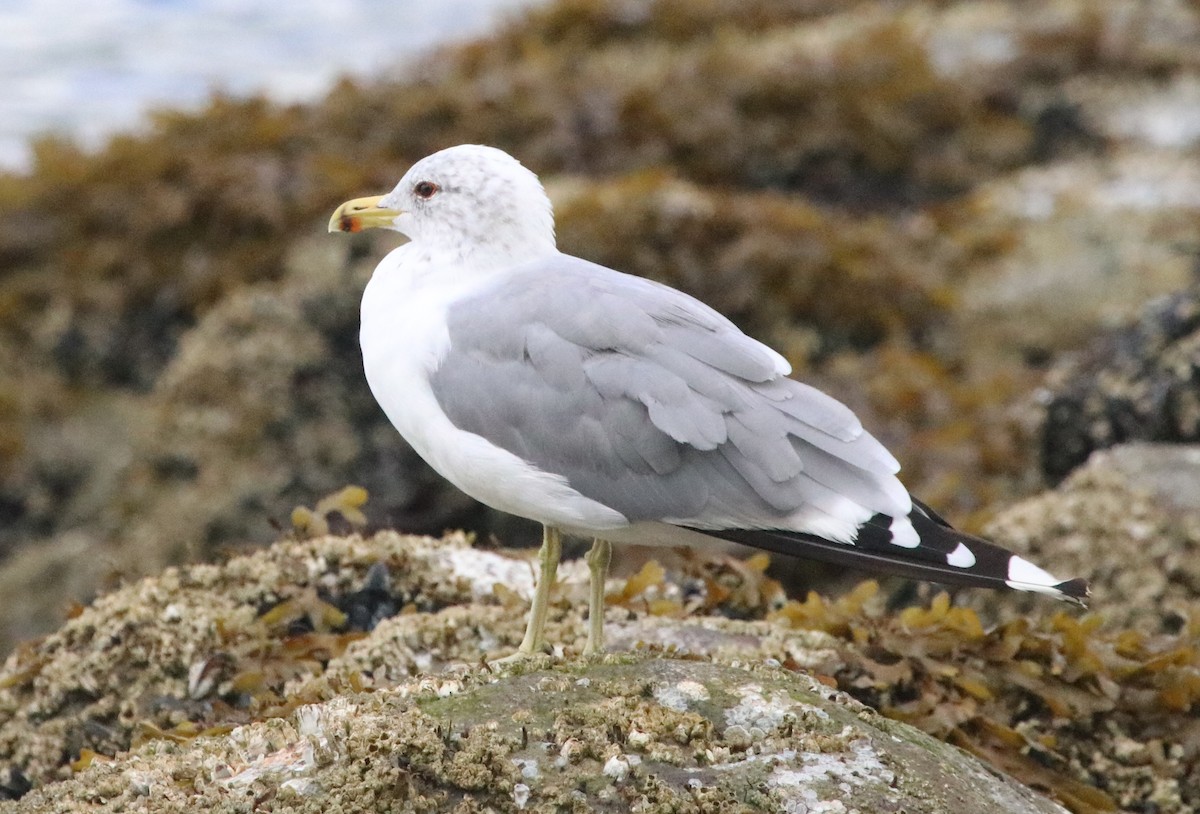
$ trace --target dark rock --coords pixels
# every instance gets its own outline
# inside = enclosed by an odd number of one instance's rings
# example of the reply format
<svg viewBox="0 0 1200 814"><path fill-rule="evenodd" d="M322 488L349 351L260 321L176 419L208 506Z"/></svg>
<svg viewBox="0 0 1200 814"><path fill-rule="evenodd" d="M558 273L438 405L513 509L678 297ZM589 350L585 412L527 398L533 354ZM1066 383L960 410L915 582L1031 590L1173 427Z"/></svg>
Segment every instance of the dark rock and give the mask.
<svg viewBox="0 0 1200 814"><path fill-rule="evenodd" d="M1192 442L1200 439L1200 287L1195 287L1149 303L1139 321L1098 339L1080 355L1050 372L1041 442L1041 463L1044 474L1056 483L1089 457L1092 451L1129 441Z"/></svg>

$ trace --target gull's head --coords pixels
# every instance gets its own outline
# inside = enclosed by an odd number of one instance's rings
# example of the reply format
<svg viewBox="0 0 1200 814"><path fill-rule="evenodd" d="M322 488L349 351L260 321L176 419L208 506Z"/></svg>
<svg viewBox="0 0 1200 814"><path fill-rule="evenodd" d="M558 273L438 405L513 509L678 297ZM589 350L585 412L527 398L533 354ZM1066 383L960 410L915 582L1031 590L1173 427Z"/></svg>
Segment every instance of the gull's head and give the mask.
<svg viewBox="0 0 1200 814"><path fill-rule="evenodd" d="M329 231L357 232L367 228L385 228L400 232L431 252L452 252L463 256L484 254L523 259L555 249L554 224L550 201L536 175L500 149L478 145L461 145L439 151L415 163L390 193L380 196L354 199L339 206L330 219Z"/></svg>

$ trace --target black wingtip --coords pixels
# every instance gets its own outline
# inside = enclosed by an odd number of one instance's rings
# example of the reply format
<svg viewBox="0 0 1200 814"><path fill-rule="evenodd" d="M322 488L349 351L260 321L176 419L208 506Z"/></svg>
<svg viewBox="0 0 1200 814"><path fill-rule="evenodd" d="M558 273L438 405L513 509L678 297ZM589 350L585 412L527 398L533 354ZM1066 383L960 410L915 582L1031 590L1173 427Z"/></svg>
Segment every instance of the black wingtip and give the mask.
<svg viewBox="0 0 1200 814"><path fill-rule="evenodd" d="M1080 578L1075 578L1061 582L1054 586L1057 591L1062 594L1062 598L1084 607L1086 607L1091 593L1089 584L1087 580Z"/></svg>
<svg viewBox="0 0 1200 814"><path fill-rule="evenodd" d="M859 527L854 543L835 542L809 533L784 530L693 529L701 533L773 552L819 560L858 569L901 576L944 584L1036 592L1085 607L1090 592L1087 580L1079 578L1057 581L1042 569L994 543L953 529L949 524L922 504L917 503L908 517L919 539L919 546L909 547L895 543L890 530L893 518L878 514Z"/></svg>

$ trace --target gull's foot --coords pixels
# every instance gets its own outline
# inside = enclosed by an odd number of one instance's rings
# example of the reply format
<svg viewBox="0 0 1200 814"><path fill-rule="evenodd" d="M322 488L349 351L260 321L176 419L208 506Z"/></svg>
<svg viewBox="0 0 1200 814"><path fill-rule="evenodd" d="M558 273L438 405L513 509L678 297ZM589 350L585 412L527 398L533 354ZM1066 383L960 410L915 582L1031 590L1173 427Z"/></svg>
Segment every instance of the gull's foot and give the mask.
<svg viewBox="0 0 1200 814"><path fill-rule="evenodd" d="M484 660L481 665L486 669L503 668L525 663L536 660L552 660L552 654L544 650L538 651L529 651L518 649L517 651L508 656L491 660Z"/></svg>
<svg viewBox="0 0 1200 814"><path fill-rule="evenodd" d="M590 642L587 643L581 653L581 658L585 660L597 660L603 657L605 653L603 646L595 646Z"/></svg>
<svg viewBox="0 0 1200 814"><path fill-rule="evenodd" d="M509 666L525 662L532 658L534 654L518 650L508 656L483 662L484 666L489 669L497 667L502 667Z"/></svg>

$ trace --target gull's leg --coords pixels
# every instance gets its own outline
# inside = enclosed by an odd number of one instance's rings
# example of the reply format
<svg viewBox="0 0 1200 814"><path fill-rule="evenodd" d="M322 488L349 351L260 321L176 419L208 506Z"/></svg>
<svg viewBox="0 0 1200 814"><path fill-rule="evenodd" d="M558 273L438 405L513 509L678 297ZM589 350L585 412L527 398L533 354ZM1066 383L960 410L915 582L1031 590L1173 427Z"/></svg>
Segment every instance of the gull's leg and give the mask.
<svg viewBox="0 0 1200 814"><path fill-rule="evenodd" d="M542 648L544 627L548 609L549 593L555 581L557 569L561 554L561 534L558 529L544 525L544 539L538 556L539 562L539 573L532 602L529 619L525 635L515 655L519 657L539 652Z"/></svg>
<svg viewBox="0 0 1200 814"><path fill-rule="evenodd" d="M603 631L606 577L611 558L611 543L597 537L587 557L590 574L589 624L587 641L583 653L584 657L604 652Z"/></svg>

